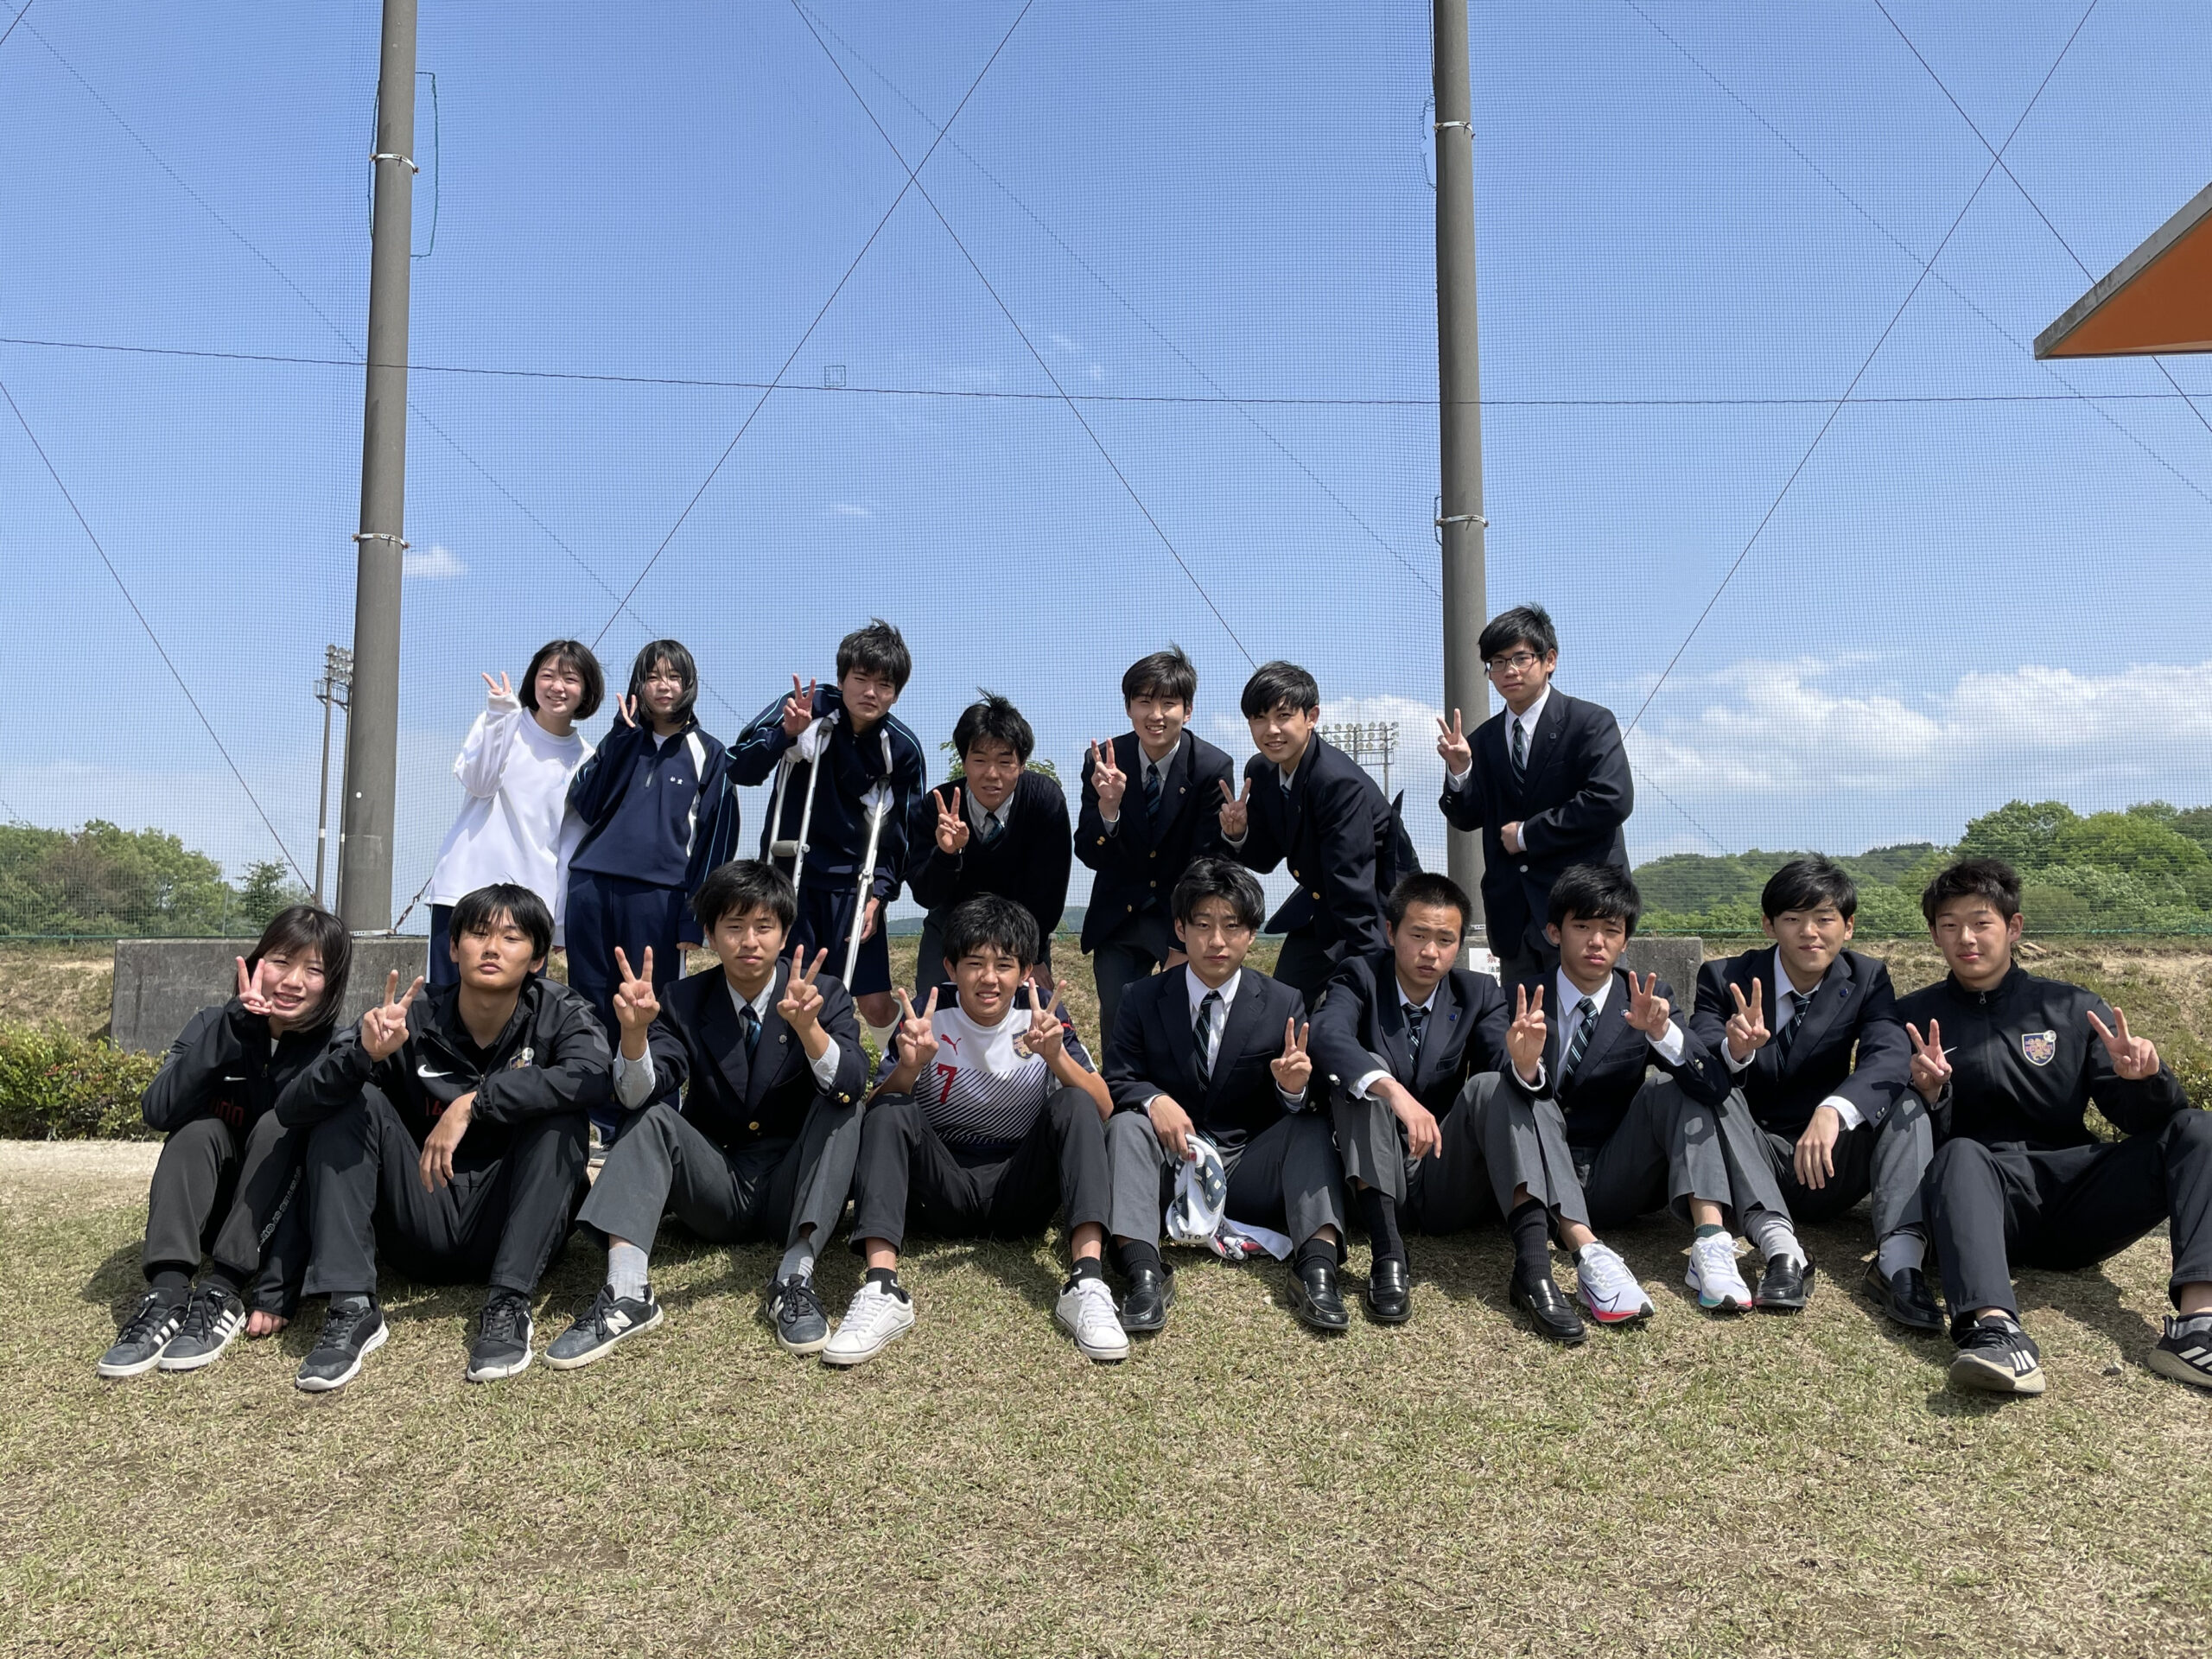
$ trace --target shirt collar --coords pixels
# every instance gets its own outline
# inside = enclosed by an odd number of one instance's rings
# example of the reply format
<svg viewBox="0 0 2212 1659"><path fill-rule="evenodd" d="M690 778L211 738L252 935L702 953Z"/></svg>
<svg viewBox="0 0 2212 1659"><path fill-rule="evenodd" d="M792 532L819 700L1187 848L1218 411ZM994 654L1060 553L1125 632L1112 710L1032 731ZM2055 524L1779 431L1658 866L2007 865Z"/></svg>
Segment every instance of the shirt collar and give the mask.
<svg viewBox="0 0 2212 1659"><path fill-rule="evenodd" d="M1547 705L1550 693L1548 684L1544 690L1525 712L1516 715L1510 709L1507 712L1510 741L1510 727L1514 721L1519 721L1526 730L1529 741L1533 742L1542 714Z"/></svg>
<svg viewBox="0 0 2212 1659"><path fill-rule="evenodd" d="M964 795L966 809L971 825L980 832L990 822L995 820L1002 831L1006 823L1006 815L1009 812L1014 798L1011 792L996 810L982 809L971 791Z"/></svg>
<svg viewBox="0 0 2212 1659"><path fill-rule="evenodd" d="M1185 969L1186 990L1190 1009L1194 1016L1211 988L1208 987L1186 963ZM1232 1006L1242 979L1241 969L1220 987L1218 992L1225 1009Z"/></svg>
<svg viewBox="0 0 2212 1659"><path fill-rule="evenodd" d="M1794 998L1809 999L1820 988L1816 984L1813 992L1801 993L1797 992L1789 975L1778 945L1772 956L1772 983L1777 988L1775 1006L1777 1015L1784 1012L1780 997L1785 994Z"/></svg>
<svg viewBox="0 0 2212 1659"><path fill-rule="evenodd" d="M1563 1020L1586 996L1560 969L1555 972L1555 994L1558 999L1557 1005ZM1592 1014L1601 1012L1609 999L1614 979L1609 975L1604 984L1586 999L1592 1006Z"/></svg>
<svg viewBox="0 0 2212 1659"><path fill-rule="evenodd" d="M1393 973L1393 983L1402 1009L1433 1009L1443 983L1442 980L1433 987L1427 998L1417 1003L1407 995L1402 983Z"/></svg>
<svg viewBox="0 0 2212 1659"><path fill-rule="evenodd" d="M1166 771L1175 761L1185 736L1179 732L1175 745L1163 756L1155 762L1144 749L1140 740L1138 747L1141 780L1156 771L1164 779Z"/></svg>
<svg viewBox="0 0 2212 1659"><path fill-rule="evenodd" d="M752 1008L757 1020L765 1027L766 1014L773 998L776 987L776 976L772 972L761 992L748 1003L725 973L724 983L734 1011L741 1014L748 1006Z"/></svg>

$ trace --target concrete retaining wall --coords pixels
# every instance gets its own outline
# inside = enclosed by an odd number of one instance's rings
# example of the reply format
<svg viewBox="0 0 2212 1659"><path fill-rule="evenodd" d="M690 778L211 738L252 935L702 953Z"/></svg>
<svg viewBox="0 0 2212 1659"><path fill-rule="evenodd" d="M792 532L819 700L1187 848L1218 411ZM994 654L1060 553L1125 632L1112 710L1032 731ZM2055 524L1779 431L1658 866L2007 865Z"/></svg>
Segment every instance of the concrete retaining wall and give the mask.
<svg viewBox="0 0 2212 1659"><path fill-rule="evenodd" d="M165 1050L199 1009L226 1001L236 993L236 959L251 951L256 940L118 940L115 947L111 1035L117 1047L155 1053ZM403 990L425 968L427 941L421 938L356 938L346 995L341 1005L341 1020L353 1020L382 993L389 970L398 969Z"/></svg>

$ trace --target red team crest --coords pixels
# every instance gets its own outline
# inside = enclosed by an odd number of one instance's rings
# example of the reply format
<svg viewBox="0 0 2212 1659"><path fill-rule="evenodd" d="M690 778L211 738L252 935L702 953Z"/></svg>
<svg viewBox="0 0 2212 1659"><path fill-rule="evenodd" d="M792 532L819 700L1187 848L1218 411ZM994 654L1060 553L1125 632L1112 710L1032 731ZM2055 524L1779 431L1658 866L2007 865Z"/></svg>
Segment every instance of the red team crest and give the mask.
<svg viewBox="0 0 2212 1659"><path fill-rule="evenodd" d="M2020 1038L2021 1051L2029 1064L2040 1067L2050 1064L2056 1052L2056 1032L2050 1030L2023 1033Z"/></svg>

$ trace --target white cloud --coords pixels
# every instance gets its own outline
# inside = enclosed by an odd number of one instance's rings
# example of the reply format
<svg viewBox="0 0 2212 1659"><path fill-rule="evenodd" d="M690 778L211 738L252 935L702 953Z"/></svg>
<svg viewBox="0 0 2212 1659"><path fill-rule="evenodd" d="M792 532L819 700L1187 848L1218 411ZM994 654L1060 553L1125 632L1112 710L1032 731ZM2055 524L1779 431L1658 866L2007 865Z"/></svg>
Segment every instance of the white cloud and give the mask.
<svg viewBox="0 0 2212 1659"><path fill-rule="evenodd" d="M832 504L827 510L828 515L855 519L871 519L874 515L873 510L866 505L843 502Z"/></svg>
<svg viewBox="0 0 2212 1659"><path fill-rule="evenodd" d="M442 544L434 544L427 551L408 550L403 556L403 578L411 580L450 580L466 575L468 566Z"/></svg>

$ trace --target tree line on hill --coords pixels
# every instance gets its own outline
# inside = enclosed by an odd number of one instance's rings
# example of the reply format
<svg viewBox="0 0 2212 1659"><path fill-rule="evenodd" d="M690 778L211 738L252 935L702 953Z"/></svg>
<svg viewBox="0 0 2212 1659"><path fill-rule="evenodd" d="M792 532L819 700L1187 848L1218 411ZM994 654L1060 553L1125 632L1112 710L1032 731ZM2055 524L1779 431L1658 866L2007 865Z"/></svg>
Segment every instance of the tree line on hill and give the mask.
<svg viewBox="0 0 2212 1659"><path fill-rule="evenodd" d="M127 830L98 819L71 831L0 824L0 938L233 937L254 935L277 911L308 896L283 863L269 860L249 864L242 880L232 884L214 859L188 849L175 836L155 830Z"/></svg>

